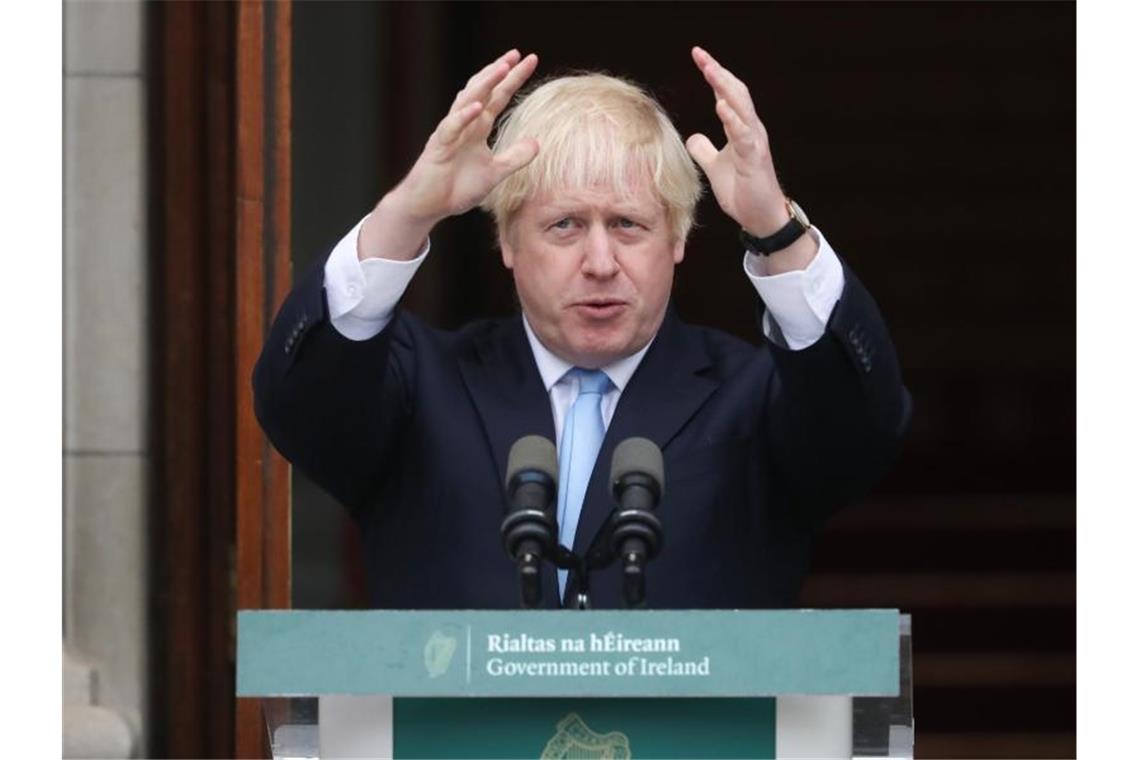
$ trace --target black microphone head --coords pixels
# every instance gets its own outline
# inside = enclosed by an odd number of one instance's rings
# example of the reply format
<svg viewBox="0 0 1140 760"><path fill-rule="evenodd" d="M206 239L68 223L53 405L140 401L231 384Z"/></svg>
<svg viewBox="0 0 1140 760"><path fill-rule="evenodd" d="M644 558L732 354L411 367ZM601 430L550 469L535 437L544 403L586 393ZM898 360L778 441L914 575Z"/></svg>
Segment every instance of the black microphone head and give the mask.
<svg viewBox="0 0 1140 760"><path fill-rule="evenodd" d="M558 479L558 460L554 444L543 436L532 435L519 438L512 446L509 453L506 474L506 483L508 490L517 475L523 472L538 472L548 477L553 483L556 491Z"/></svg>
<svg viewBox="0 0 1140 760"><path fill-rule="evenodd" d="M627 475L636 474L648 477L656 484L659 496L664 494L664 470L663 457L660 449L653 441L640 437L631 437L618 444L613 453L611 472L611 488L616 488Z"/></svg>

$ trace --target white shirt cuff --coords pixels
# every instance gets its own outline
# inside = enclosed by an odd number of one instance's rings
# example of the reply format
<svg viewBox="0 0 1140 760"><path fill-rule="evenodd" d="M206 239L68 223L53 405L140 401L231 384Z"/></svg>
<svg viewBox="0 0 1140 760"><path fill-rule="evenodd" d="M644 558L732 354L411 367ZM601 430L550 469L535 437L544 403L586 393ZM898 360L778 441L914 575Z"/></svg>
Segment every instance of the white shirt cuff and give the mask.
<svg viewBox="0 0 1140 760"><path fill-rule="evenodd" d="M764 335L770 340L782 341L790 350L800 350L812 345L822 337L831 314L842 293L845 281L841 262L818 228L813 227L807 232L815 237L819 245L819 250L806 269L766 276L766 262L762 256L745 252L743 264L744 269L766 307L763 322Z"/></svg>
<svg viewBox="0 0 1140 760"><path fill-rule="evenodd" d="M328 305L330 321L337 331L351 340L362 341L372 338L384 329L391 320L395 308L411 280L431 249L429 239L417 257L406 262L381 258L368 258L362 261L358 258L357 245L360 229L366 216L338 242L326 262L324 272L324 284Z"/></svg>

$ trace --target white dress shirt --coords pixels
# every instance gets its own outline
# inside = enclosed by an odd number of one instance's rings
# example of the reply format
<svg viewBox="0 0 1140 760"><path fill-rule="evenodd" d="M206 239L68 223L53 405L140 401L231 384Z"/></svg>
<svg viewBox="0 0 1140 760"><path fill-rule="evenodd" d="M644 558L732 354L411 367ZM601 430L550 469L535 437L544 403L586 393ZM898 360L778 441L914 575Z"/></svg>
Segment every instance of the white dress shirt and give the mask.
<svg viewBox="0 0 1140 760"><path fill-rule="evenodd" d="M564 420L578 393L580 382L579 378L568 373L575 367L549 350L538 338L524 315L523 320L525 332L546 390L550 399L555 425L555 440L560 448ZM631 355L600 368L611 381L611 387L602 397L601 407L604 429L608 429L621 394L653 342L652 338L643 348Z"/></svg>
<svg viewBox="0 0 1140 760"><path fill-rule="evenodd" d="M768 339L791 350L800 350L813 344L824 334L827 321L843 290L844 278L841 262L817 227L808 230L819 243L819 250L807 269L766 276L764 257L749 253L744 254L743 269L766 306L762 329ZM363 218L334 248L325 265L324 282L331 323L336 330L351 340L362 341L372 338L386 327L400 298L430 250L429 240L417 257L409 261L370 258L358 260L357 241ZM555 426L556 442L560 441L565 416L577 394L577 378L565 377L572 365L554 354L540 342L524 316L524 328L545 387L550 397ZM602 368L613 384L602 400L603 420L607 430L621 394L652 342L636 353Z"/></svg>

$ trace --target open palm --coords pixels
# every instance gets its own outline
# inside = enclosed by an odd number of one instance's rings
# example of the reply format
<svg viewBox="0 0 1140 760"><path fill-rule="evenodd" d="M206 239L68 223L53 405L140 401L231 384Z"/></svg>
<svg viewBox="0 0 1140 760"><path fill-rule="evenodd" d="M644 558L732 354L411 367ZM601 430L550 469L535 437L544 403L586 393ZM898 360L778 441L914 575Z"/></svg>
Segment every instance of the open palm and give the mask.
<svg viewBox="0 0 1140 760"><path fill-rule="evenodd" d="M723 211L754 235L763 236L776 232L787 218L783 194L777 180L770 152L767 133L755 110L751 95L745 85L701 48L697 47L692 50L693 59L712 88L716 98L716 112L722 123L727 143L719 151L707 136L699 133L692 135L686 143L687 148L708 179L713 193Z"/></svg>
<svg viewBox="0 0 1140 760"><path fill-rule="evenodd" d="M474 75L457 95L448 113L429 138L422 153L402 183L406 210L418 217L435 221L465 212L479 204L498 183L533 159L538 150L537 141L527 138L493 155L487 141L495 120L518 89L535 70L538 58L533 54L521 59L518 51L512 50Z"/></svg>

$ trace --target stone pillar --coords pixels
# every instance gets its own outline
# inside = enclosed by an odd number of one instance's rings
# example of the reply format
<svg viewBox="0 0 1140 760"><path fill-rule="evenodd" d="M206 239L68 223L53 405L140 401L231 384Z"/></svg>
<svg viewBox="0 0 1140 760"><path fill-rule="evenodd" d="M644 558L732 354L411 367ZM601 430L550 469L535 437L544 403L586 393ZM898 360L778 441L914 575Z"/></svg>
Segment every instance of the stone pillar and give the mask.
<svg viewBox="0 0 1140 760"><path fill-rule="evenodd" d="M140 0L68 0L64 6L64 734L65 756L126 757L147 752L147 686L147 317L144 14Z"/></svg>

